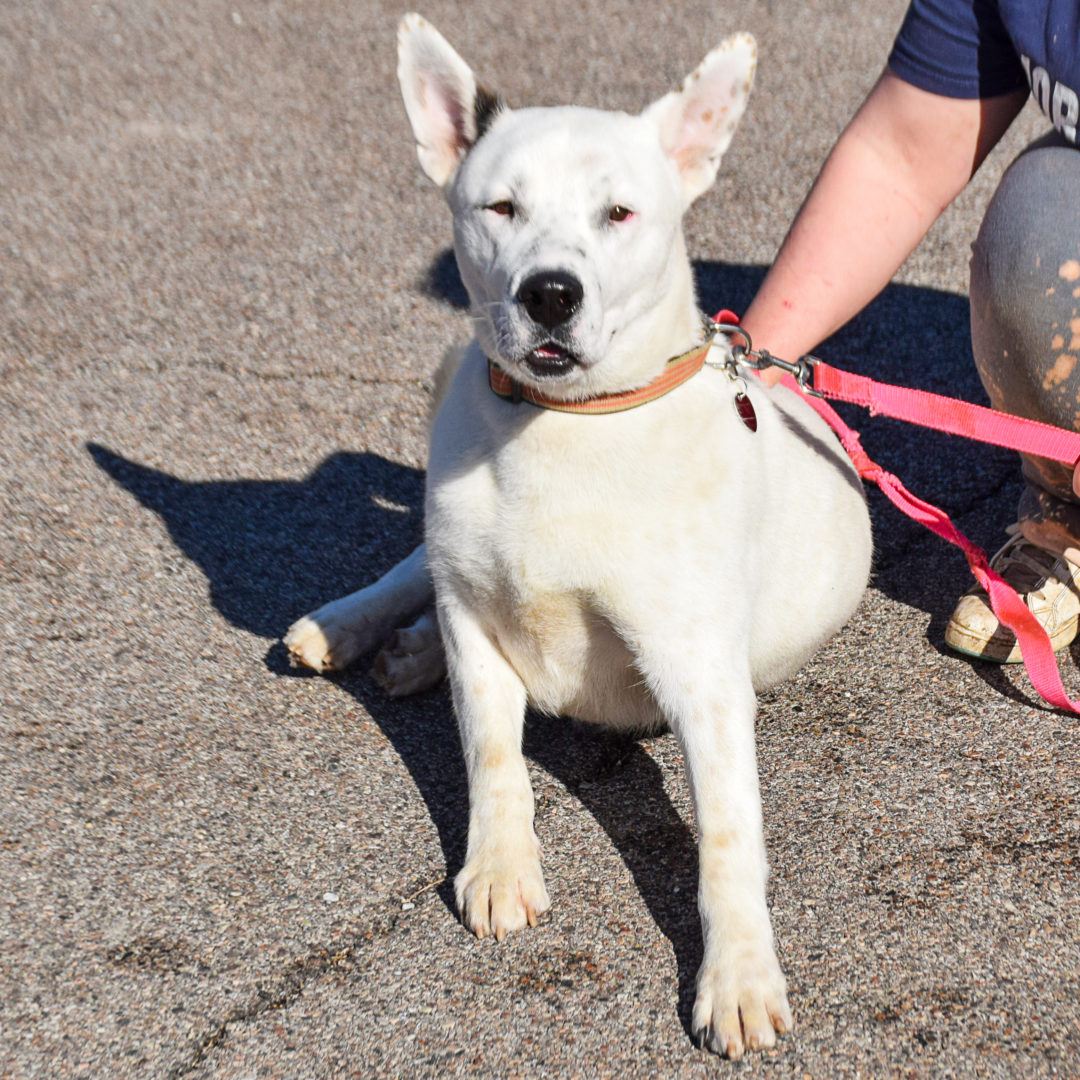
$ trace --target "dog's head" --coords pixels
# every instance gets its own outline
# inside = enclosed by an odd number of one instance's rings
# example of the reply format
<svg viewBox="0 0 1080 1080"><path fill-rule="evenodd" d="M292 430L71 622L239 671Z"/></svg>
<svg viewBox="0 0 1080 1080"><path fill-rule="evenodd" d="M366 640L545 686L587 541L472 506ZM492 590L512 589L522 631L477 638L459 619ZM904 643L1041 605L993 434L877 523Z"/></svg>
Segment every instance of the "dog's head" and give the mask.
<svg viewBox="0 0 1080 1080"><path fill-rule="evenodd" d="M681 229L682 213L712 182L746 104L753 76L757 48L749 34L734 35L709 54L678 91L666 95L637 115L570 107L510 110L478 83L472 71L435 29L414 14L400 23L398 77L424 172L444 189L453 214L456 258L471 301L478 340L485 353L516 379L557 397L584 397L646 383L670 355L692 345L700 327Z"/></svg>

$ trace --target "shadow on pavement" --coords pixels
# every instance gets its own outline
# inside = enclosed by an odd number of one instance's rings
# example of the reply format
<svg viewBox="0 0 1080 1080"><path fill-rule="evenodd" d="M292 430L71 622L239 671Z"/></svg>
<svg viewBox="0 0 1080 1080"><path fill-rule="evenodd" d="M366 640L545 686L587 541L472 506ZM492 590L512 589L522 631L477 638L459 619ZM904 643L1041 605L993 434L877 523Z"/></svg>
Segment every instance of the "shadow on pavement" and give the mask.
<svg viewBox="0 0 1080 1080"><path fill-rule="evenodd" d="M648 751L656 736L635 738L564 719L530 715L525 738L525 754L563 784L591 814L610 839L629 870L654 922L671 944L677 960L678 1016L689 1038L693 1040L692 1017L696 975L704 955L697 906L697 851L694 833L677 812L665 790L662 771Z"/></svg>
<svg viewBox="0 0 1080 1080"><path fill-rule="evenodd" d="M278 639L293 619L331 598L356 588L385 572L422 538L423 473L372 454L342 452L331 455L303 480L248 480L188 481L126 459L102 446L90 443L87 451L103 471L161 518L176 546L205 572L213 605L231 624L265 638Z"/></svg>
<svg viewBox="0 0 1080 1080"><path fill-rule="evenodd" d="M206 573L212 605L235 626L276 641L265 658L269 669L283 676L310 677L291 666L279 638L294 619L324 602L371 581L408 553L421 537L422 473L369 453L334 453L302 481L186 481L126 459L99 444L87 450L105 473L161 517L173 542ZM647 750L647 740L633 740L534 715L526 732L526 753L581 800L620 851L657 925L673 944L678 964L680 1018L689 1032L694 977L702 955L695 905L697 860L693 835L665 794L661 772ZM928 289L892 285L858 319L819 350L831 364L975 401L985 400L971 361L965 298ZM880 420L870 423L856 410L843 409L847 421L863 431L866 449L917 493L983 529L1008 523L1019 487L1011 454ZM438 690L402 702L387 698L365 673L351 671L331 678L359 701L388 737L417 785L438 831L451 879L463 861L468 807L464 771L447 693ZM967 585L964 558L870 493L876 540L874 583L890 597L930 614L928 638L939 641L953 601ZM763 276L763 268L709 262L696 265L699 294L707 309L745 309ZM423 289L459 307L465 301L451 256L445 252L431 267ZM445 884L439 894L453 908L452 886ZM777 538L778 546L796 545L798 538ZM1015 697L998 679L993 688ZM793 551L793 557L811 559L813 553Z"/></svg>
<svg viewBox="0 0 1080 1080"><path fill-rule="evenodd" d="M128 460L100 445L90 444L87 451L103 471L161 518L175 544L206 574L212 604L231 624L274 642L264 660L274 674L299 678L316 677L313 672L293 666L280 639L290 624L308 611L379 576L407 554L421 540L422 473L371 454L338 452L301 481L186 481ZM449 865L462 859L467 815L467 796L456 728L446 694L434 692L403 701L386 697L360 665L330 677L364 706L392 743L425 799Z"/></svg>
<svg viewBox="0 0 1080 1080"><path fill-rule="evenodd" d="M422 475L372 454L336 453L302 481L187 481L127 459L98 444L88 444L88 453L105 473L161 518L174 542L207 576L212 605L235 626L266 638L279 639L292 621L312 608L383 573L419 540ZM660 770L640 741L530 713L525 740L525 753L571 791L598 821L622 855L660 929L671 940L677 957L681 1018L689 1033L694 978L702 955L695 902L697 858L693 837L666 795ZM468 807L465 772L448 694L439 689L404 700L388 698L360 665L329 678L358 700L391 742L421 794L438 832L449 880L438 892L449 910L455 910L451 880L464 861ZM278 639L265 656L268 668L277 675L299 678L319 677L293 666Z"/></svg>

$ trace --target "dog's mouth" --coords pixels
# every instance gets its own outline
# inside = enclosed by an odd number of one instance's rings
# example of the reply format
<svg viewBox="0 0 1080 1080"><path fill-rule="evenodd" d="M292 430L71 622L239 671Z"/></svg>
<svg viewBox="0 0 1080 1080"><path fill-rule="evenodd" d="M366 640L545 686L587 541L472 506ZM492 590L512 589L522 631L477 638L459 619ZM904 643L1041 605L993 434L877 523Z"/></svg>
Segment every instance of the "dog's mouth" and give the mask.
<svg viewBox="0 0 1080 1080"><path fill-rule="evenodd" d="M554 378L568 373L579 364L578 358L568 350L554 342L549 341L537 347L523 358L524 366L535 376L541 378Z"/></svg>

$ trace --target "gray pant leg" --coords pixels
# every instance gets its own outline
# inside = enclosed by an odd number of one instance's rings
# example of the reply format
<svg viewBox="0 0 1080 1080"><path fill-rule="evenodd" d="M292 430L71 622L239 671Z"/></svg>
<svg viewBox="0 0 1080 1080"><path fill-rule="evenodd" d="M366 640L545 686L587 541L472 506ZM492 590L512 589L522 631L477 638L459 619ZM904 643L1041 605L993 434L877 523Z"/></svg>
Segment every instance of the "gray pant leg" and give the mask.
<svg viewBox="0 0 1080 1080"><path fill-rule="evenodd" d="M995 409L1080 431L1080 152L1053 133L1030 145L1007 169L987 211L972 252L970 288L972 345L978 373ZM1020 503L1020 520L1055 522L1080 539L1080 500L1073 494L1071 469L1059 463L1021 454L1026 488Z"/></svg>

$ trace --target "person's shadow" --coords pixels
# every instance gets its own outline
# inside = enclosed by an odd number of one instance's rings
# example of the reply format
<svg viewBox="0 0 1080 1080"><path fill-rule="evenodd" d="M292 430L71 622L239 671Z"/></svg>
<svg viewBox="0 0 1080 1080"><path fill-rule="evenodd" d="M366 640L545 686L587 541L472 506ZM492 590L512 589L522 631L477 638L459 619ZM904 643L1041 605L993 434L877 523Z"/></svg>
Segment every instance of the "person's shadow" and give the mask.
<svg viewBox="0 0 1080 1080"><path fill-rule="evenodd" d="M280 638L294 619L325 602L373 580L406 555L422 536L422 473L371 453L336 452L300 481L186 481L127 459L102 445L90 444L87 450L104 473L160 516L174 542L207 575L210 602L232 624L271 641L264 661L280 677L312 677L290 663ZM665 793L662 773L641 741L539 716L529 716L525 742L526 755L572 792L603 828L626 863L654 920L671 942L677 959L681 1020L689 1033L696 970L703 954L695 905L697 860L694 836ZM850 327L821 349L830 362L886 379L982 401L970 358L965 299L933 290L892 286ZM448 694L442 688L408 699L389 699L379 689L361 664L332 678L359 701L388 737L420 791L439 835L449 874L440 897L453 910L452 879L464 858L468 806L464 770ZM867 449L919 493L982 525L996 516L996 503L1015 499L1012 455L876 420L871 437L863 418L845 410L848 421L863 430ZM943 626L952 600L964 588L965 560L870 493L876 533L875 584L890 596L930 613L931 635ZM710 308L745 309L763 274L763 268L704 262L696 267L700 297L710 299ZM435 262L421 286L454 306L466 302L449 253Z"/></svg>

